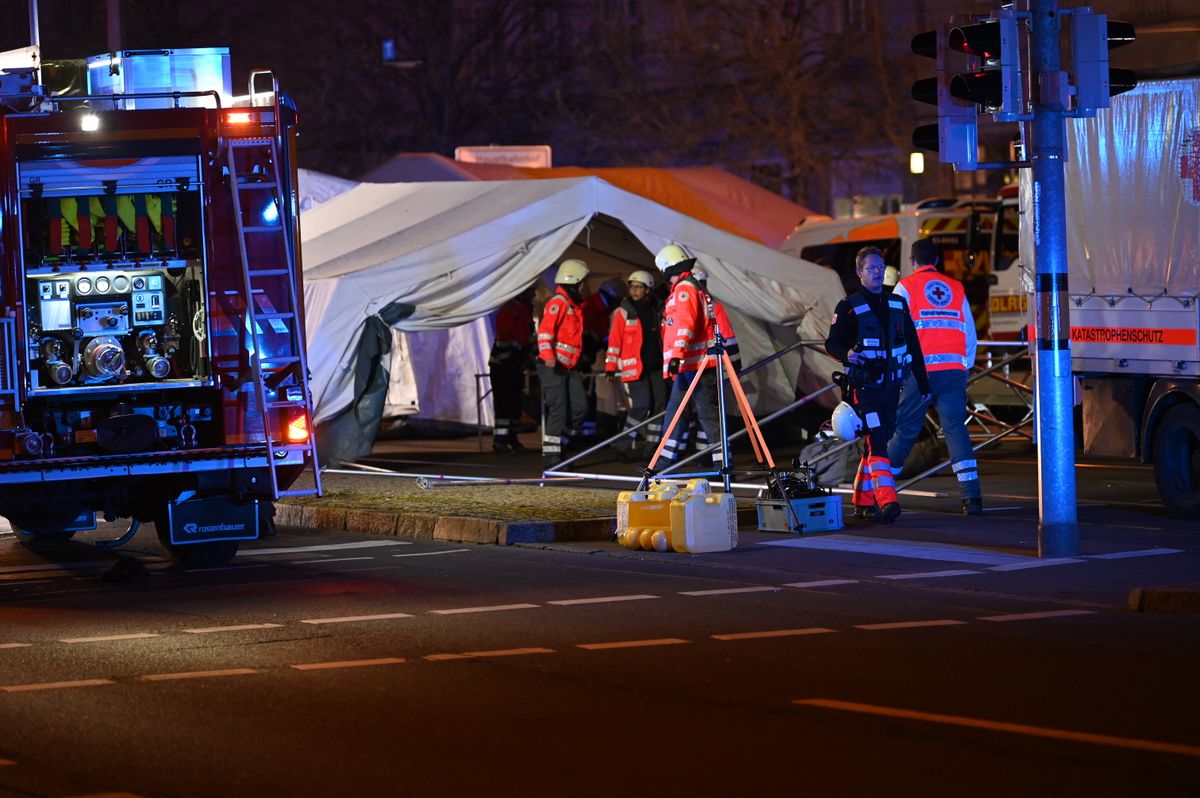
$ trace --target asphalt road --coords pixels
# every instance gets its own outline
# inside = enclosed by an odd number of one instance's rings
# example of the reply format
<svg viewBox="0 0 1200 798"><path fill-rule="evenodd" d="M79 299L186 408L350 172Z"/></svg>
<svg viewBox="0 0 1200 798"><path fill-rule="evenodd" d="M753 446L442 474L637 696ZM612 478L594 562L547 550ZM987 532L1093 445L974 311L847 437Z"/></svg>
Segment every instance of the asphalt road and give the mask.
<svg viewBox="0 0 1200 798"><path fill-rule="evenodd" d="M247 547L229 568L180 573L161 560L151 534L143 533L130 550L149 571L117 583L102 578L115 559L78 542L36 552L0 536L0 796L148 796L639 795L874 794L905 795L1200 795L1200 616L1133 613L1124 606L1129 587L1193 582L1200 573L1200 542L1192 529L1139 506L1138 489L1129 488L1109 505L1083 503L1084 557L1049 564L1030 556L1033 506L1021 499L968 526L961 517L912 508L895 527L853 527L831 537L745 533L736 552L697 556L628 552L608 544L500 548L403 541L324 531L285 534Z"/></svg>

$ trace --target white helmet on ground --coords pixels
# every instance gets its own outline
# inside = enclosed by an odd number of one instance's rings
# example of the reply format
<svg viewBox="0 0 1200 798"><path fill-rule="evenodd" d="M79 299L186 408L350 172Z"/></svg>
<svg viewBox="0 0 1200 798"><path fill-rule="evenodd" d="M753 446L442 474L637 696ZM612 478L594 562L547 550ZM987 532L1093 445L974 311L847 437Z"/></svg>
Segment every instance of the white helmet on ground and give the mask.
<svg viewBox="0 0 1200 798"><path fill-rule="evenodd" d="M656 256L655 263L657 268L669 277L685 272L694 265L696 259L678 244L669 244L661 249Z"/></svg>
<svg viewBox="0 0 1200 798"><path fill-rule="evenodd" d="M648 271L642 270L636 270L629 275L626 282L629 283L639 283L643 285L648 289L653 289L654 285L654 278Z"/></svg>
<svg viewBox="0 0 1200 798"><path fill-rule="evenodd" d="M834 410L831 419L832 430L843 440L848 441L854 441L863 427L863 422L857 411L848 403L842 400Z"/></svg>
<svg viewBox="0 0 1200 798"><path fill-rule="evenodd" d="M558 268L555 277L555 283L562 285L577 285L583 281L589 273L589 269L584 261L577 259L569 259L563 261Z"/></svg>

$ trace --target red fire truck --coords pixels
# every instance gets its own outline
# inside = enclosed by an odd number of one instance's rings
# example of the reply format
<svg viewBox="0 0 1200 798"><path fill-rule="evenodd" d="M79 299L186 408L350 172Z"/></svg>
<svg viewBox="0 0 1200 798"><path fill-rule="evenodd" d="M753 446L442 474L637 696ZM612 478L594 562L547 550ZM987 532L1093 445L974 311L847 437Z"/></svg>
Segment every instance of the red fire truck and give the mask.
<svg viewBox="0 0 1200 798"><path fill-rule="evenodd" d="M285 495L319 492L304 336L296 179L296 109L269 73L252 73L250 96L235 102L229 95L228 50L128 52L87 59L88 90L61 91L38 80L44 65L0 71L0 512L26 541L63 540L104 520L131 519L129 532L108 546L128 541L143 521L153 521L162 544L174 559L186 566L220 565L235 556L240 542L271 534L275 500ZM197 85L195 64L215 66L218 88ZM306 468L314 468L314 489L288 490ZM169 76L156 84L135 78L149 74Z"/></svg>

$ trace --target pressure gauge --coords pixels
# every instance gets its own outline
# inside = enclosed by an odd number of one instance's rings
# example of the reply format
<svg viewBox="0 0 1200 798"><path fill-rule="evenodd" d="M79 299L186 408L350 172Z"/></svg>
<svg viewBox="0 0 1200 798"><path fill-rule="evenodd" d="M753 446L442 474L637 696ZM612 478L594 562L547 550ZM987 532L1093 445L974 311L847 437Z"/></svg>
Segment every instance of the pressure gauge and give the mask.
<svg viewBox="0 0 1200 798"><path fill-rule="evenodd" d="M85 295L91 293L92 289L92 281L88 278L79 278L76 283L76 292L81 295Z"/></svg>
<svg viewBox="0 0 1200 798"><path fill-rule="evenodd" d="M97 293L107 293L110 288L110 280L106 277L98 277L95 282L95 289Z"/></svg>

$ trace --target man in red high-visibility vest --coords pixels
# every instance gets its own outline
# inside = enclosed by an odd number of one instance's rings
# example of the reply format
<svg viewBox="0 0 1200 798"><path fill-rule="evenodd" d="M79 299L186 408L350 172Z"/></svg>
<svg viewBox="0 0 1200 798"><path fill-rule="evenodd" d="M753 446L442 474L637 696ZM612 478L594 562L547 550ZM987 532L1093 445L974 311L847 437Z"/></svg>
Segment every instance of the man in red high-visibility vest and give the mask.
<svg viewBox="0 0 1200 798"><path fill-rule="evenodd" d="M626 428L635 427L652 414L662 413L666 402L668 386L662 375L662 348L660 310L657 302L649 295L655 280L648 271L638 270L630 274L627 281L630 295L621 301L612 318L607 347L605 370L611 380L619 379L628 391L632 405L627 413ZM623 461L628 460L637 432L633 431L618 439L614 446ZM650 446L657 446L662 428L662 421L655 421L647 425L642 435Z"/></svg>
<svg viewBox="0 0 1200 798"><path fill-rule="evenodd" d="M977 464L966 426L967 376L976 356L976 331L972 312L962 283L938 271L938 251L933 239L925 238L914 242L911 248L912 273L901 280L893 291L906 299L919 338L932 395L951 457L953 471L958 480L964 513L968 515L982 514L981 489ZM911 376L903 387L895 432L888 446L888 457L894 473L899 473L921 430L931 398L921 395Z"/></svg>
<svg viewBox="0 0 1200 798"><path fill-rule="evenodd" d="M581 259L566 259L560 265L555 275L556 293L545 305L539 325L537 338L539 363L538 370L546 410L542 441L544 467L551 467L561 462L564 440L583 422L587 409L587 399L580 374L576 369L581 357L583 341L582 299L581 286L590 269Z"/></svg>

